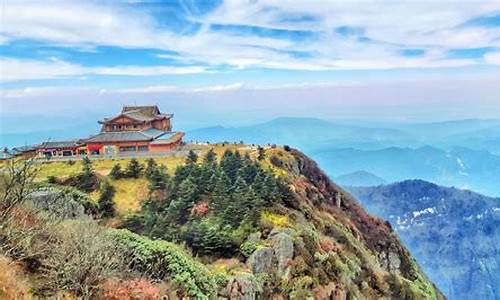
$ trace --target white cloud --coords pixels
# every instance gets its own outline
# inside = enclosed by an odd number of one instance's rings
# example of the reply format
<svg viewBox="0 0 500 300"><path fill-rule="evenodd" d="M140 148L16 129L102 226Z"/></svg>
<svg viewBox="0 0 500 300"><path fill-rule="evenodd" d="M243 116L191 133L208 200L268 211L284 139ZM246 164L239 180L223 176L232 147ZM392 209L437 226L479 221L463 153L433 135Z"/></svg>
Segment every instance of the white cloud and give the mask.
<svg viewBox="0 0 500 300"><path fill-rule="evenodd" d="M161 66L134 66L98 67L86 67L55 59L48 61L42 61L19 59L14 59L0 58L0 82L6 82L24 80L33 80L72 77L79 76L80 79L86 79L80 75L96 74L97 75L115 75L138 76L149 76L173 74L178 75L200 73L205 71L204 67L194 66L179 67Z"/></svg>
<svg viewBox="0 0 500 300"><path fill-rule="evenodd" d="M500 65L500 52L492 52L494 53L490 53L486 54L484 58L487 63L489 64L496 65Z"/></svg>
<svg viewBox="0 0 500 300"><path fill-rule="evenodd" d="M108 45L129 48L159 49L176 51L179 55L158 55L163 58L201 64L188 67L144 66L85 67L67 62L24 61L7 59L2 71L2 81L8 81L39 78L43 79L88 74L125 75L145 76L165 74L190 74L206 71L198 65L228 65L236 69L253 68L265 68L299 70L362 70L408 68L430 68L453 67L481 63L475 59L450 59L446 57L447 50L459 48L500 47L500 32L498 28L474 27L462 26L470 19L500 11L500 2L448 0L440 1L336 1L314 0L301 2L292 0L245 1L227 0L212 12L202 17L191 17L191 20L202 23L201 29L190 35L184 35L170 31L161 26L156 19L145 11L133 9L133 5L121 5L115 1L102 6L94 2L57 2L49 5L38 2L22 2L8 1L3 4L0 44L16 39L32 39L54 44L72 46L88 49L98 45ZM214 31L209 28L213 24L256 26L269 29L292 30L303 30L313 32L315 38L302 40ZM335 29L341 26L361 27L367 39L347 38L335 33ZM400 51L407 48L416 48L425 50L424 56L415 58L401 56ZM312 18L307 22L282 21L288 16L305 16ZM290 51L313 53L308 57L295 57ZM485 57L484 63L495 64L494 53Z"/></svg>

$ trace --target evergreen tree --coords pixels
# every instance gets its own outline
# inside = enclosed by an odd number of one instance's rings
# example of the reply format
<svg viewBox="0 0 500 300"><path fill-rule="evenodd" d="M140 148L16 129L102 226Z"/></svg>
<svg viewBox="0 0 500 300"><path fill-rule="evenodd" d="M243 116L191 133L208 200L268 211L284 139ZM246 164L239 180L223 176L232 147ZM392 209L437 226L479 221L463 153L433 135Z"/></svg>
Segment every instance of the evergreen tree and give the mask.
<svg viewBox="0 0 500 300"><path fill-rule="evenodd" d="M123 173L120 164L119 165L118 163L114 165L109 174L109 176L113 179L119 179L123 177Z"/></svg>
<svg viewBox="0 0 500 300"><path fill-rule="evenodd" d="M152 169L151 173L148 178L150 182L150 190L164 190L166 189L170 179L167 172L166 167L162 166L158 167L156 167Z"/></svg>
<svg viewBox="0 0 500 300"><path fill-rule="evenodd" d="M196 164L198 159L198 155L192 150L190 150L186 159L186 164Z"/></svg>
<svg viewBox="0 0 500 300"><path fill-rule="evenodd" d="M98 185L98 181L95 175L92 164L91 160L87 157L84 157L82 161L82 171L76 176L74 186L81 190L85 191L86 192L90 192L96 189Z"/></svg>
<svg viewBox="0 0 500 300"><path fill-rule="evenodd" d="M158 167L156 162L153 158L149 158L146 163L146 167L144 173L145 177L149 179L153 174L157 168Z"/></svg>
<svg viewBox="0 0 500 300"><path fill-rule="evenodd" d="M168 208L168 215L171 220L175 220L179 224L184 224L188 219L190 214L190 210L195 202L198 200L198 195L196 190L196 186L193 181L192 177L188 177L179 185L177 197L170 204Z"/></svg>
<svg viewBox="0 0 500 300"><path fill-rule="evenodd" d="M215 183L212 193L211 200L211 206L215 214L222 215L227 207L229 203L232 191L232 185L231 181L227 175L222 171L217 171L213 176L210 181Z"/></svg>
<svg viewBox="0 0 500 300"><path fill-rule="evenodd" d="M260 161L264 160L265 158L265 149L263 147L259 146L258 149L258 155L257 159Z"/></svg>
<svg viewBox="0 0 500 300"><path fill-rule="evenodd" d="M101 185L100 190L100 195L98 201L98 208L100 212L103 217L111 217L115 215L115 210L113 198L115 193L115 189L108 181L104 181Z"/></svg>
<svg viewBox="0 0 500 300"><path fill-rule="evenodd" d="M84 177L91 177L95 175L94 173L93 166L91 161L88 157L84 157L82 161L82 169L81 176Z"/></svg>
<svg viewBox="0 0 500 300"><path fill-rule="evenodd" d="M137 159L133 158L132 158L128 164L126 170L126 176L130 178L139 178L143 169L143 166L139 163Z"/></svg>
<svg viewBox="0 0 500 300"><path fill-rule="evenodd" d="M214 166L216 163L216 154L213 149L210 149L206 154L204 158L203 163L205 165L209 165Z"/></svg>
<svg viewBox="0 0 500 300"><path fill-rule="evenodd" d="M234 227L238 226L248 211L248 202L247 200L248 186L245 181L242 177L238 177L235 183L233 192L231 196L231 200L228 204L224 212L224 222Z"/></svg>

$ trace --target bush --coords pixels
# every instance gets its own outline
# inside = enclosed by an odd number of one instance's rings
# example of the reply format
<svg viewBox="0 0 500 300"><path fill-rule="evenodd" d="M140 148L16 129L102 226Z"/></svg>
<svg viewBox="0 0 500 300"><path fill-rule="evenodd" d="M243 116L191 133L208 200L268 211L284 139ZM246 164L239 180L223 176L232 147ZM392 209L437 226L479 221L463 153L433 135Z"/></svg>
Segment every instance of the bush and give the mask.
<svg viewBox="0 0 500 300"><path fill-rule="evenodd" d="M106 281L101 287L101 291L99 297L100 299L113 300L129 300L136 299L149 300L160 299L160 291L159 287L147 280L142 278L133 279L121 281L114 279Z"/></svg>
<svg viewBox="0 0 500 300"><path fill-rule="evenodd" d="M47 177L47 183L52 184L57 184L58 182L57 177L51 175Z"/></svg>
<svg viewBox="0 0 500 300"><path fill-rule="evenodd" d="M113 179L119 179L123 177L124 175L122 170L120 164L115 164L111 170L109 174L109 176Z"/></svg>
<svg viewBox="0 0 500 300"><path fill-rule="evenodd" d="M109 233L112 238L121 245L122 251L127 257L128 261L132 262L132 267L138 271L143 272L156 279L163 279L168 278L180 286L188 297L199 299L208 299L216 296L216 287L215 280L213 276L204 265L194 260L191 256L178 246L172 243L160 240L151 240L147 238L131 232L125 229L119 230L111 230Z"/></svg>
<svg viewBox="0 0 500 300"><path fill-rule="evenodd" d="M133 158L132 158L128 164L125 173L126 177L131 178L139 178L141 175L143 168L143 166L139 163L137 159Z"/></svg>
<svg viewBox="0 0 500 300"><path fill-rule="evenodd" d="M78 296L85 298L90 298L95 297L98 292L99 286L108 278L125 275L128 269L120 248L113 240L109 239L104 228L100 227L95 223L90 221L70 221L62 223L55 229L56 235L56 239L51 245L51 250L41 262L44 267L44 272L40 274L45 278L45 286L54 292L62 290L72 291Z"/></svg>

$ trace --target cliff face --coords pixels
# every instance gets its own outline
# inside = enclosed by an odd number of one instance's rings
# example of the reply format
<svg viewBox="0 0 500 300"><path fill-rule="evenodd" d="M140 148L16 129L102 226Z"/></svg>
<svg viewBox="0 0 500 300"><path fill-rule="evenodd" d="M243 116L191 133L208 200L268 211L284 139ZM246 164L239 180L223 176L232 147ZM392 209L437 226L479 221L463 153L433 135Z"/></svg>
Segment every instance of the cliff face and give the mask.
<svg viewBox="0 0 500 300"><path fill-rule="evenodd" d="M351 299L378 298L382 297L404 299L437 299L444 298L440 292L423 274L406 248L403 247L388 222L369 215L352 196L336 185L320 170L316 163L298 151L292 150L288 152L277 152L271 160L274 166L282 171L291 183L294 197L286 202L283 208L292 221L289 234L296 237L294 243L294 257L291 262L290 280L296 282L295 287L303 280L303 276L311 276L314 282L312 288L317 298L325 298L332 296ZM312 236L307 236L306 232L310 232ZM304 264L298 269L300 262Z"/></svg>

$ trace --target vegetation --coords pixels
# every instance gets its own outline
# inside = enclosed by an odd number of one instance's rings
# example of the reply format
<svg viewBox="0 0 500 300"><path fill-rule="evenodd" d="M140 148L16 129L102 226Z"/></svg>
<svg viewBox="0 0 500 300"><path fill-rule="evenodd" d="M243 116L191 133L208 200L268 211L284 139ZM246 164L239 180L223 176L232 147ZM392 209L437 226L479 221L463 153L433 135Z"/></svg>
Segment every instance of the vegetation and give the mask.
<svg viewBox="0 0 500 300"><path fill-rule="evenodd" d="M242 156L239 151L226 150L218 163L214 151L208 151L200 162L197 154L193 151L188 154L185 165L177 167L172 178L166 175L166 172L153 163L148 163L150 186L150 197L144 204L141 212L127 220L126 227L149 236L176 242L185 242L195 253L221 256L233 254L246 237L259 224L261 212L264 208L280 202L291 195L287 184L246 155Z"/></svg>
<svg viewBox="0 0 500 300"><path fill-rule="evenodd" d="M115 189L108 181L104 181L101 185L100 190L100 194L98 202L98 205L99 211L103 217L111 217L115 215L115 207L113 199L113 197L115 193Z"/></svg>
<svg viewBox="0 0 500 300"><path fill-rule="evenodd" d="M220 297L270 298L280 295L293 299L341 297L350 298L376 298L433 299L440 295L412 262L386 225L366 215L356 203L345 196L346 207L341 209L328 203L335 191L322 174L303 157L279 147L254 149L252 153L235 151L235 145L190 151L183 164L177 157L142 160L86 161L72 165L57 163L42 164L43 176L27 160L4 165L0 177L0 267L5 266L5 277L0 271L0 298L11 298L16 294L36 298L127 299L187 298L192 299L214 299ZM379 262L378 253L388 256L386 250L399 257L402 267L395 273L387 269ZM76 178L88 180L88 187L77 185ZM56 195L65 201L52 201L43 195ZM58 168L67 168L69 177L62 176ZM34 192L39 192L43 199L34 198ZM77 208L78 213L66 213L69 209ZM46 182L47 176L55 176L51 183ZM268 260L273 266L265 266Z"/></svg>

